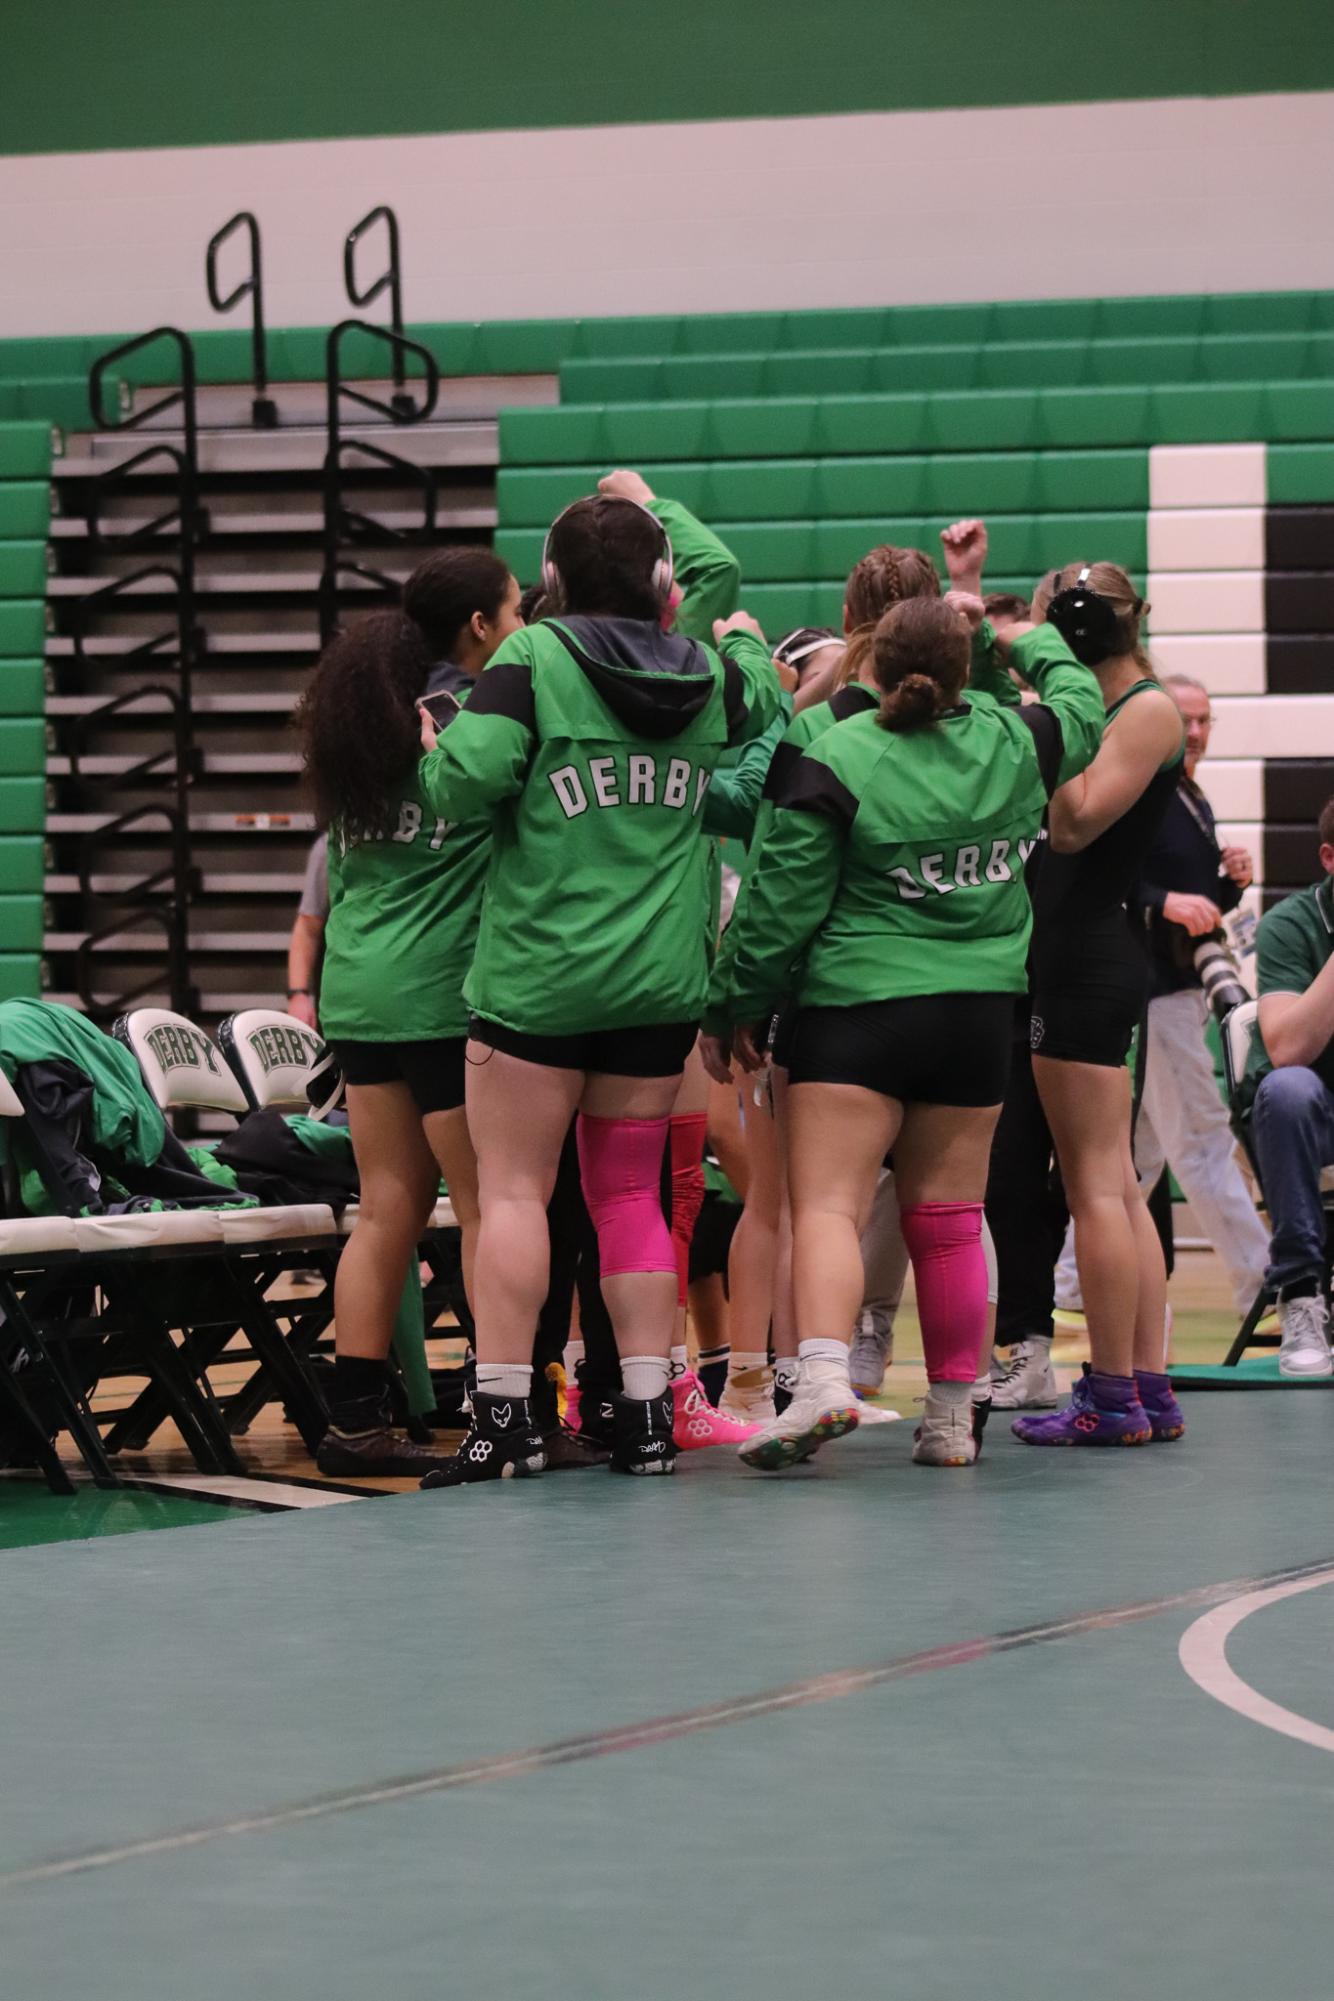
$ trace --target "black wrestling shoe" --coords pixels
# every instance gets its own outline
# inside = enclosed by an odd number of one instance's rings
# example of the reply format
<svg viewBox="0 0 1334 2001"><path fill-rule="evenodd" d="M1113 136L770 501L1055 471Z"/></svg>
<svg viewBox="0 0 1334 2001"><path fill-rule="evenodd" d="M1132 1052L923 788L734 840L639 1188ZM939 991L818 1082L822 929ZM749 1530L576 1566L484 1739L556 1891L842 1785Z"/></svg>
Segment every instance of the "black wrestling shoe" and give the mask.
<svg viewBox="0 0 1334 2001"><path fill-rule="evenodd" d="M543 1473L547 1462L543 1438L533 1422L529 1399L472 1391L472 1420L456 1454L425 1476L420 1485L425 1489L456 1486L512 1477L527 1477Z"/></svg>
<svg viewBox="0 0 1334 2001"><path fill-rule="evenodd" d="M610 1447L599 1439L581 1431L573 1431L564 1425L558 1425L552 1430L543 1432L543 1440L547 1461L547 1471L573 1470L605 1465L610 1457Z"/></svg>
<svg viewBox="0 0 1334 2001"><path fill-rule="evenodd" d="M581 1391L579 1406L579 1433L610 1452L615 1435L615 1394L602 1395L595 1392Z"/></svg>
<svg viewBox="0 0 1334 2001"><path fill-rule="evenodd" d="M630 1474L671 1474L674 1470L676 1451L673 1434L673 1400L669 1390L660 1397L647 1400L633 1399L620 1393L613 1398L613 1434L610 1462L610 1469Z"/></svg>
<svg viewBox="0 0 1334 2001"><path fill-rule="evenodd" d="M329 1426L315 1455L319 1472L330 1478L367 1477L419 1477L440 1469L449 1463L447 1455L434 1446L417 1441L404 1429L386 1421L373 1427L351 1431Z"/></svg>
<svg viewBox="0 0 1334 2001"><path fill-rule="evenodd" d="M972 1405L972 1428L977 1456L981 1456L985 1431L993 1408L991 1397L979 1400L975 1399Z"/></svg>

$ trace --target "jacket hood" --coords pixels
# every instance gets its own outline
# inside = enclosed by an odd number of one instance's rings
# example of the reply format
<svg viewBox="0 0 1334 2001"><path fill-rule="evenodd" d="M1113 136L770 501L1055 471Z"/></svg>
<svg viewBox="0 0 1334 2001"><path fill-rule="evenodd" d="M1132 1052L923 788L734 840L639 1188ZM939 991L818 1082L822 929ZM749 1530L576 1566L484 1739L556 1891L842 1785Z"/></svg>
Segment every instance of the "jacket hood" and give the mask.
<svg viewBox="0 0 1334 2001"><path fill-rule="evenodd" d="M706 706L715 683L708 653L699 642L676 634L666 634L648 621L605 616L578 615L545 621L593 684L598 693L629 733L654 741L677 736Z"/></svg>
<svg viewBox="0 0 1334 2001"><path fill-rule="evenodd" d="M429 674L424 694L428 696L444 692L452 693L461 704L475 686L475 678L467 673L452 660L444 660L435 663Z"/></svg>

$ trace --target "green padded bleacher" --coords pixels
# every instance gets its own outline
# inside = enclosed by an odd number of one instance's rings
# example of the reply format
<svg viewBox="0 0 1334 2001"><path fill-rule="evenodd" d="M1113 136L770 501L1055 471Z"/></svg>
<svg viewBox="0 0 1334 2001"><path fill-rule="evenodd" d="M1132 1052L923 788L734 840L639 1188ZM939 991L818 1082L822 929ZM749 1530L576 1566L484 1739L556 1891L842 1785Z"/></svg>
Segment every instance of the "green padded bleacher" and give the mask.
<svg viewBox="0 0 1334 2001"><path fill-rule="evenodd" d="M871 546L885 542L938 550L940 533L954 517L947 513L932 517L878 517L781 522L730 522L710 516L711 524L738 559L747 585L816 579L841 582ZM989 572L1034 576L1070 560L1072 552L1092 552L1139 572L1147 566L1147 519L1144 513L1091 513L1081 514L991 516ZM534 579L540 572L543 529L500 529L495 548L521 579ZM681 497L673 482L672 497Z"/></svg>
<svg viewBox="0 0 1334 2001"><path fill-rule="evenodd" d="M0 717L29 717L42 715L45 696L44 665L40 659L22 660L0 659Z"/></svg>
<svg viewBox="0 0 1334 2001"><path fill-rule="evenodd" d="M45 725L40 712L36 716L0 718L0 777L26 777L45 774Z"/></svg>
<svg viewBox="0 0 1334 2001"><path fill-rule="evenodd" d="M30 658L44 651L45 609L43 600L17 599L0 603L0 664L6 658Z"/></svg>
<svg viewBox="0 0 1334 2001"><path fill-rule="evenodd" d="M49 477L53 452L52 426L48 423L27 421L0 423L0 482L41 480Z"/></svg>
<svg viewBox="0 0 1334 2001"><path fill-rule="evenodd" d="M15 480L0 483L0 539L35 539L45 543L50 517L50 486L46 480Z"/></svg>
<svg viewBox="0 0 1334 2001"><path fill-rule="evenodd" d="M0 379L0 423L29 420L43 420L69 430L88 429L92 423L86 374L67 377L40 377L24 380ZM119 380L109 377L104 390L106 408L114 411L125 398Z"/></svg>
<svg viewBox="0 0 1334 2001"><path fill-rule="evenodd" d="M1271 503L1288 505L1303 504L1327 505L1334 492L1334 444L1283 445L1273 443L1267 453L1268 498Z"/></svg>
<svg viewBox="0 0 1334 2001"><path fill-rule="evenodd" d="M895 393L919 391L1326 379L1334 375L1334 333L1282 333L1266 335L1238 334L1130 339L948 344L622 359L570 359L560 365L561 402L582 403Z"/></svg>
<svg viewBox="0 0 1334 2001"><path fill-rule="evenodd" d="M41 898L0 892L0 950L5 954L40 954L43 942L43 910Z"/></svg>
<svg viewBox="0 0 1334 2001"><path fill-rule="evenodd" d="M46 541L5 539L0 530L0 599L31 598L45 594L48 569Z"/></svg>
<svg viewBox="0 0 1334 2001"><path fill-rule="evenodd" d="M428 346L446 374L553 373L574 358L651 357L828 349L1165 338L1213 335L1319 334L1334 332L1334 292L1273 293L1013 302L757 313L639 316L582 320L535 320L489 323L412 323L405 330ZM127 336L112 334L0 341L0 383L83 378L94 361ZM273 382L323 378L326 329L300 328L269 331L269 373ZM240 326L193 332L200 381L244 382L251 371L250 335ZM174 379L165 343L130 357L118 370L133 384ZM343 357L353 372L384 373L385 344L348 338Z"/></svg>
<svg viewBox="0 0 1334 2001"><path fill-rule="evenodd" d="M1147 509L1149 501L1149 463L1147 449L1115 451L1015 452L998 455L903 456L892 458L721 461L709 464L639 462L644 477L710 522L937 513L952 520L972 508L988 514L1076 512L1091 504L1106 511ZM593 490L607 462L552 467L501 466L496 487L500 518L509 526L545 527L566 504Z"/></svg>
<svg viewBox="0 0 1334 2001"><path fill-rule="evenodd" d="M1334 381L982 391L911 395L625 404L507 409L500 416L501 464L552 465L590 463L638 465L641 461L1014 450L1242 441L1261 437L1275 442L1334 439Z"/></svg>
<svg viewBox="0 0 1334 2001"><path fill-rule="evenodd" d="M0 998L35 997L41 993L41 955L44 931L44 834L46 814L45 631L45 601L48 570L46 540L50 503L49 475L54 444L51 420L0 424ZM75 416L67 385L47 384L52 393L48 414L54 421ZM7 400L0 384L0 408L23 408L22 397ZM40 392L28 417L43 409Z"/></svg>
<svg viewBox="0 0 1334 2001"><path fill-rule="evenodd" d="M45 823L45 779L39 776L0 776L0 834L22 834L41 833Z"/></svg>

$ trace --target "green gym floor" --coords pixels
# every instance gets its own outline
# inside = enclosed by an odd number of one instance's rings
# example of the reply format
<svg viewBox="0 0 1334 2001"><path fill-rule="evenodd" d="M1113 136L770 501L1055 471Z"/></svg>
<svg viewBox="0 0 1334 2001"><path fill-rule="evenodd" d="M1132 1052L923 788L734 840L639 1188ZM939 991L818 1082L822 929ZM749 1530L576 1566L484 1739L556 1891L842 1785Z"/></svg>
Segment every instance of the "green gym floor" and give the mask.
<svg viewBox="0 0 1334 2001"><path fill-rule="evenodd" d="M1329 1504L1334 1398L1239 1389L1190 1395L1183 1443L1131 1453L1035 1453L994 1420L977 1469L942 1473L910 1466L911 1422L868 1428L778 1479L748 1474L727 1451L687 1456L673 1481L620 1482L597 1471L462 1493L406 1494L263 1514L143 1491L58 1502L4 1482L0 1558L6 1726L0 1837L0 1995L59 2001L90 1991L126 2001L347 2001L435 1993L687 2001L986 1994L1029 2001L1324 2001L1334 1990L1328 1837L1334 1787L1334 1517ZM1231 1319L1178 1311L1180 1358L1216 1362ZM916 1368L905 1326L889 1399L911 1417Z"/></svg>

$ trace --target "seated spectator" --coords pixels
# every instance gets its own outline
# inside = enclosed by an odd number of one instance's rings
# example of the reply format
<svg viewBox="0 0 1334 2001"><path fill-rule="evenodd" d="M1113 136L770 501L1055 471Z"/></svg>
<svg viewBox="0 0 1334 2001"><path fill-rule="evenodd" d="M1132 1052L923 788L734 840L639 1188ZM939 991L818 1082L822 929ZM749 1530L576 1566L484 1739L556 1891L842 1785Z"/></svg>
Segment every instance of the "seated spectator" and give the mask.
<svg viewBox="0 0 1334 2001"><path fill-rule="evenodd" d="M1334 882L1334 796L1319 815L1321 881L1285 899L1265 915L1258 930L1259 1033L1253 1041L1242 1096L1251 1101L1252 1136L1272 1225L1266 1281L1277 1295L1281 1332L1280 1367L1285 1376L1333 1375L1325 1294L1325 1219L1320 1192L1321 1170L1334 1161Z"/></svg>

